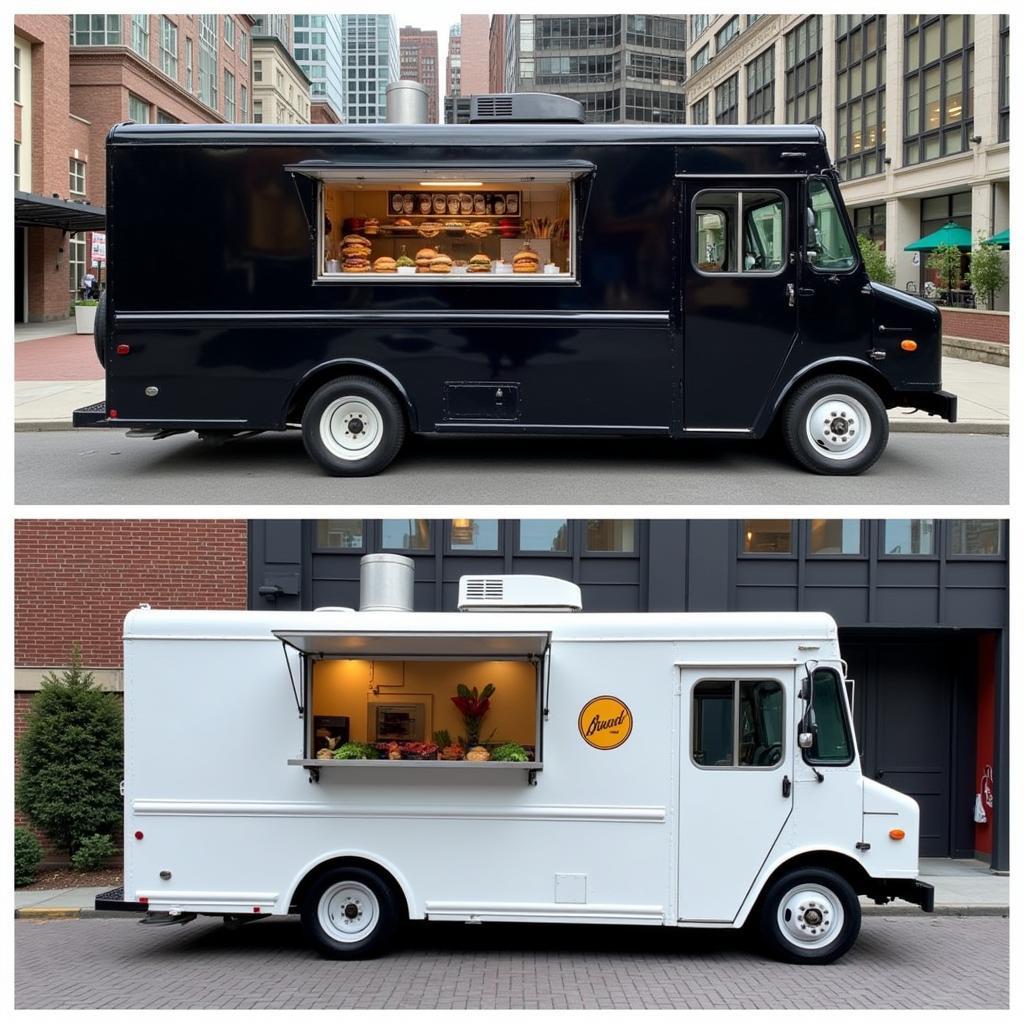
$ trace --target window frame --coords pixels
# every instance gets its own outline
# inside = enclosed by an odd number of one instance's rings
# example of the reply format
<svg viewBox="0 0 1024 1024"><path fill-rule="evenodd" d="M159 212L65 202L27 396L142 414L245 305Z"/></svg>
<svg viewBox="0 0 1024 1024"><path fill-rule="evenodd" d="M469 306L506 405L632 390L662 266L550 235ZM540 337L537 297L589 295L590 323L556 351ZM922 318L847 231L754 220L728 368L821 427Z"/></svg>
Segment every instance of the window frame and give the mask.
<svg viewBox="0 0 1024 1024"><path fill-rule="evenodd" d="M848 268L819 268L809 261L804 229L800 231L799 247L802 265L819 276L829 277L836 276L849 276L857 273L861 270L863 261L850 218L842 198L842 193L832 176L827 174L811 174L806 177L806 196L805 209L811 208L811 183L815 181L823 181L832 200L837 216L838 221L846 237L853 259L852 265Z"/></svg>
<svg viewBox="0 0 1024 1024"><path fill-rule="evenodd" d="M942 529L946 535L942 543L942 549L948 561L961 562L1003 562L1007 560L1006 551L1006 520L996 518L999 543L999 550L992 554L973 553L965 552L956 554L953 550L954 530L953 523L974 520L948 519L941 522Z"/></svg>
<svg viewBox="0 0 1024 1024"><path fill-rule="evenodd" d="M633 524L633 537L634 547L631 551L590 549L587 545L588 524L592 520L585 518L580 521L580 556L587 558L618 558L635 559L640 556L640 521L632 518L626 519L603 520L595 519L595 521L629 522Z"/></svg>
<svg viewBox="0 0 1024 1024"><path fill-rule="evenodd" d="M784 97L785 115L785 123L806 123L821 126L823 114L822 92L823 86L823 15L815 14L807 17L783 35L785 70L785 93ZM808 53L802 58L796 56L796 37L802 31L810 32L808 27L812 19L817 19L817 50ZM809 95L813 88L817 88L817 116L797 122L796 111L800 98ZM813 83L806 80L802 89L797 86L801 69L806 68L816 56L817 77ZM794 37L794 63L789 65L789 38ZM791 102L793 106L793 116L789 115Z"/></svg>
<svg viewBox="0 0 1024 1024"><path fill-rule="evenodd" d="M363 519L357 519L362 525L362 544L358 547L338 547L321 545L319 541L319 523L331 521L328 519L314 519L310 526L310 549L313 554L364 554L369 550L368 544L369 532L368 525L370 521Z"/></svg>
<svg viewBox="0 0 1024 1024"><path fill-rule="evenodd" d="M745 64L746 78L747 124L775 124L775 46L774 42ZM771 77L752 89L751 80L756 67L770 74ZM751 117L751 108L767 96L764 109L760 115Z"/></svg>
<svg viewBox="0 0 1024 1024"><path fill-rule="evenodd" d="M84 160L73 157L69 157L69 194L85 196L87 187L87 164ZM75 185L80 182L81 187L76 189ZM80 169L80 173L76 172Z"/></svg>
<svg viewBox="0 0 1024 1024"><path fill-rule="evenodd" d="M998 143L1008 143L1010 136L1009 58L1009 37L1010 33L1009 16L1005 14L1000 14L998 26L998 45L999 49L998 72L998 101L997 116L998 122L997 139Z"/></svg>
<svg viewBox="0 0 1024 1024"><path fill-rule="evenodd" d="M522 544L522 524L523 520L518 518L514 520L514 556L536 557L543 558L572 558L574 554L573 520L566 517L559 520L566 524L566 547L565 551L530 549L523 549Z"/></svg>
<svg viewBox="0 0 1024 1024"><path fill-rule="evenodd" d="M419 548L384 546L384 522L389 521L401 522L401 519L386 520L382 518L372 521L373 539L373 551L380 553L394 553L414 557L435 556L437 549L437 537L436 520L425 517L414 517L413 521L423 520L428 524L429 542L428 546L424 548Z"/></svg>
<svg viewBox="0 0 1024 1024"><path fill-rule="evenodd" d="M714 87L714 125L739 124L739 69L724 79ZM720 109L719 98L720 94L731 86L732 90L731 104ZM721 120L723 115L729 118L735 118L730 120Z"/></svg>
<svg viewBox="0 0 1024 1024"><path fill-rule="evenodd" d="M739 14L733 14L723 26L714 33L715 51L715 56L723 52L727 49L734 43L741 33L740 18ZM722 37L731 29L733 30L723 42Z"/></svg>
<svg viewBox="0 0 1024 1024"><path fill-rule="evenodd" d="M845 768L853 764L859 755L854 724L852 717L852 710L849 704L848 690L844 676L833 664L816 665L810 673L810 686L814 686L814 675L820 672L829 672L834 676L842 714L843 727L850 755L846 761L826 760L809 757L809 750L799 747L804 763L810 766L825 768ZM803 722L803 715L795 725L798 733ZM804 711L806 714L806 704L798 695L797 699L804 703Z"/></svg>
<svg viewBox="0 0 1024 1024"><path fill-rule="evenodd" d="M143 97L129 91L128 94L128 118L138 124L151 124L152 104ZM132 100L146 107L146 121L140 121L132 116Z"/></svg>
<svg viewBox="0 0 1024 1024"><path fill-rule="evenodd" d="M906 521L927 521L933 523L934 539L932 553L891 553L886 550L886 536L887 524L892 520L885 518L879 520L879 538L877 558L880 561L890 561L903 562L912 561L933 562L941 560L943 549L943 539L940 532L942 520L936 518L926 519L922 517L908 517Z"/></svg>
<svg viewBox="0 0 1024 1024"><path fill-rule="evenodd" d="M710 93L706 93L693 103L690 108L691 118L691 123L699 125L709 125L710 121L710 105L709 101ZM703 120L697 120L698 111L701 115Z"/></svg>
<svg viewBox="0 0 1024 1024"><path fill-rule="evenodd" d="M178 26L166 15L160 15L158 47L160 59L160 71L166 76L176 82L178 78Z"/></svg>
<svg viewBox="0 0 1024 1024"><path fill-rule="evenodd" d="M783 520L789 522L790 550L786 552L772 552L750 551L744 550L744 539L746 519L738 519L736 525L737 557L742 559L765 560L774 560L795 559L799 557L800 530L793 527L799 521L791 519Z"/></svg>
<svg viewBox="0 0 1024 1024"><path fill-rule="evenodd" d="M838 553L817 552L812 549L812 525L816 520L809 518L802 520L802 541L805 559L819 561L866 561L869 556L869 540L868 521L862 518L850 517L855 519L859 526L859 551L855 553L842 552ZM847 517L820 517L822 521L835 521L844 522Z"/></svg>
<svg viewBox="0 0 1024 1024"><path fill-rule="evenodd" d="M444 551L446 556L466 557L481 556L501 556L504 552L504 521L498 518L467 516L462 518L466 518L472 521L488 519L497 524L496 537L496 548L469 548L465 547L457 548L453 546L452 534L453 528L453 518L443 519Z"/></svg>
<svg viewBox="0 0 1024 1024"><path fill-rule="evenodd" d="M132 14L130 24L131 29L129 49L137 55L148 62L150 50L150 14ZM141 41L142 50L136 44L137 35Z"/></svg>
<svg viewBox="0 0 1024 1024"><path fill-rule="evenodd" d="M738 267L743 253L744 208L742 200L743 193L773 194L781 197L783 204L783 220L784 236L782 250L785 255L789 252L790 216L789 199L785 192L773 187L741 189L713 186L699 191L693 197L690 204L690 266L693 271L703 277L714 279L747 277L766 278L777 277L787 272L788 266L788 258L783 258L781 265L775 270L739 269L735 271L703 271L697 265L695 256L697 212L696 205L700 197L708 193L737 195L736 216L740 251L736 254ZM726 209L721 209L722 213L728 218ZM708 207L713 211L719 207Z"/></svg>
<svg viewBox="0 0 1024 1024"><path fill-rule="evenodd" d="M755 668L748 673L738 674L702 676L692 683L689 690L690 732L688 743L688 756L693 767L705 771L752 771L763 772L776 771L787 767L786 762L789 750L787 739L792 740L792 729L789 725L789 703L785 681L772 673L757 673ZM780 759L773 765L746 765L737 763L739 752L740 701L739 690L742 683L777 682L782 694L782 723L780 731ZM702 765L694 759L697 721L695 709L696 688L704 683L731 683L733 707L732 754L734 763L727 765Z"/></svg>
<svg viewBox="0 0 1024 1024"><path fill-rule="evenodd" d="M845 181L851 181L885 173L887 133L885 119L887 106L885 63L887 52L887 34L889 22L886 14L861 15L861 20L855 24L848 23L853 16L835 15L837 32L835 36L836 58L836 154L835 165ZM864 114L870 102L875 104L876 124L876 144L868 149L863 146L855 154L852 149L853 135L852 127L855 108L859 105L861 117L861 138L865 137ZM870 23L876 24L876 47L869 53L865 52L862 41L859 57L850 59L852 36L859 32L863 41ZM870 89L863 88L863 65L872 58L876 61L878 69L876 84ZM856 96L851 94L849 86L854 70L859 68L861 72L861 90ZM839 99L839 77L842 73L847 75L847 96L845 102ZM840 143L841 135L839 127L841 121L845 122L846 154L841 153ZM861 161L861 172L853 177L847 170L855 159ZM845 64L839 66L839 47L842 42L846 43L847 58ZM874 159L876 170L864 171L864 159ZM839 19L846 17L845 31L839 32Z"/></svg>

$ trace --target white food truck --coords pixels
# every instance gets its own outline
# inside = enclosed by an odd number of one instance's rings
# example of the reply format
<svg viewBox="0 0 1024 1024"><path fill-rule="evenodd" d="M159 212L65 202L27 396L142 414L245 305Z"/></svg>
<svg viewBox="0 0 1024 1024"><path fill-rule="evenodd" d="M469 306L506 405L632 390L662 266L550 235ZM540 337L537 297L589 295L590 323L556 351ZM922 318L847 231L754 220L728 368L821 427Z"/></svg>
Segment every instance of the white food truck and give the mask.
<svg viewBox="0 0 1024 1024"><path fill-rule="evenodd" d="M823 613L603 614L582 613L579 588L565 581L533 576L462 577L458 613L366 610L367 575L389 567L364 565L364 608L302 612L133 610L125 619L125 886L96 898L97 909L144 912L153 924L216 915L235 921L299 913L310 942L327 958L366 958L386 951L403 921L600 923L756 930L771 954L791 962L830 963L849 949L860 931L860 893L882 904L898 897L932 911L933 890L918 880L919 809L913 799L862 776L835 623Z"/></svg>

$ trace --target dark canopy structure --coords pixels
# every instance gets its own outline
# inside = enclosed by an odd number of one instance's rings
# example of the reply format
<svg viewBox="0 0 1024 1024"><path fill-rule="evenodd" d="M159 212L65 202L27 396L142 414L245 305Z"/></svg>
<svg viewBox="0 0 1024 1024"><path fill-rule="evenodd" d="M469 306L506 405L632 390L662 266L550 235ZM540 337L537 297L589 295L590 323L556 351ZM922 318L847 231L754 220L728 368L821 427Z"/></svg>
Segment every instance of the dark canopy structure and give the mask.
<svg viewBox="0 0 1024 1024"><path fill-rule="evenodd" d="M15 191L15 225L23 227L48 227L70 232L104 230L106 222L105 209L85 203L74 202Z"/></svg>

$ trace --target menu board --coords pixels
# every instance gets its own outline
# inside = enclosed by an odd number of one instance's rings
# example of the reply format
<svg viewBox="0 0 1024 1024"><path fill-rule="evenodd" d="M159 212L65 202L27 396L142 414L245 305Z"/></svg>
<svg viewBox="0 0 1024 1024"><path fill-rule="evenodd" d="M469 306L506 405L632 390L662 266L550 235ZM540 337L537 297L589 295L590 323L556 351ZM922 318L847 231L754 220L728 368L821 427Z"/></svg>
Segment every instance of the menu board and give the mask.
<svg viewBox="0 0 1024 1024"><path fill-rule="evenodd" d="M461 192L419 192L388 191L388 213L393 216L428 216L432 217L447 216L519 216L521 209L521 193L517 191Z"/></svg>

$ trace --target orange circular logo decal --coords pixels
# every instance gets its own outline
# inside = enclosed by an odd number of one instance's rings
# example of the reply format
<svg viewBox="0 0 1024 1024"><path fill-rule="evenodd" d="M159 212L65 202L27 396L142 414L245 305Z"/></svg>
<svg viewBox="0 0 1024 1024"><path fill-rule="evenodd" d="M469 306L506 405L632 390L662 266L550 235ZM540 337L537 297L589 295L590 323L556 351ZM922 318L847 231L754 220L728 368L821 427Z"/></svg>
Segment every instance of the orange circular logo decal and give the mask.
<svg viewBox="0 0 1024 1024"><path fill-rule="evenodd" d="M597 749L610 750L621 746L628 738L631 732L633 723L631 712L624 702L613 696L604 695L593 699L586 704L580 714L578 724L580 734L589 745Z"/></svg>

